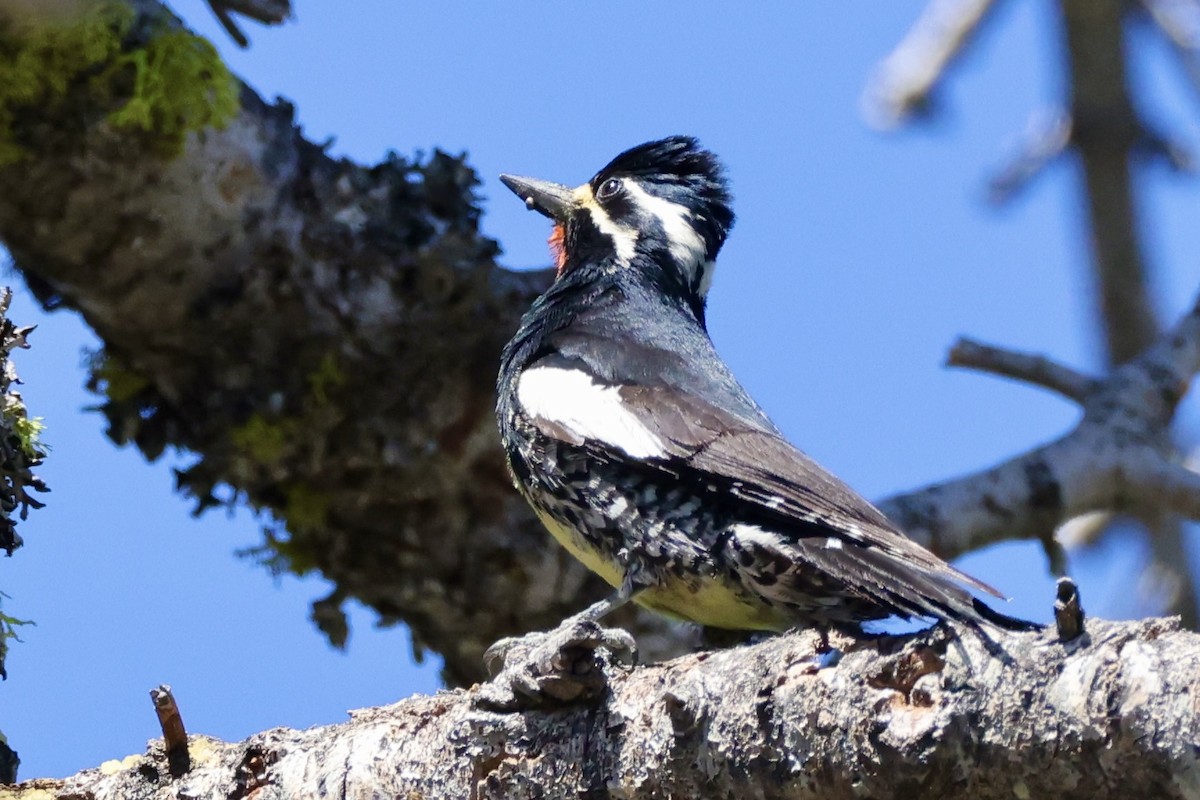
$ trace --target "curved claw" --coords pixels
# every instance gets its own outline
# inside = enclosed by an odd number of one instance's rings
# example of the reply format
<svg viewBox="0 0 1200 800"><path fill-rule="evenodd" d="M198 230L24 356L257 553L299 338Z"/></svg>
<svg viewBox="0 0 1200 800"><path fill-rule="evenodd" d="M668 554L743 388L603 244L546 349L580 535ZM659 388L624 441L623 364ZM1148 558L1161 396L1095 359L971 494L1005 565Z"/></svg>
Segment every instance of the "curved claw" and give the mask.
<svg viewBox="0 0 1200 800"><path fill-rule="evenodd" d="M636 640L628 631L618 628L606 628L595 626L596 630L592 636L586 639L576 640L608 649L615 656L630 665L636 664L638 654Z"/></svg>
<svg viewBox="0 0 1200 800"><path fill-rule="evenodd" d="M636 663L637 650L635 640L626 630L602 627L590 619L571 618L554 630L501 639L488 648L484 656L485 667L493 680L479 689L476 704L496 710L516 710L524 707L585 701L600 696L608 684L607 666L614 663Z"/></svg>
<svg viewBox="0 0 1200 800"><path fill-rule="evenodd" d="M520 644L525 637L505 637L498 640L488 647L483 656L484 665L489 677L494 678L502 671L508 656L514 647Z"/></svg>

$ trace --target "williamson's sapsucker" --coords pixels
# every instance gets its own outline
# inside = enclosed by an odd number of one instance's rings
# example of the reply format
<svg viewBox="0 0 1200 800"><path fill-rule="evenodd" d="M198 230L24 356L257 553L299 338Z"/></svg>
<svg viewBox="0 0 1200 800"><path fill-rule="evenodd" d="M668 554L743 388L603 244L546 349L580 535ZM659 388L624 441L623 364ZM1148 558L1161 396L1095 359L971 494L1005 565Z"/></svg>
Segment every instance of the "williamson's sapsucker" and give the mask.
<svg viewBox="0 0 1200 800"><path fill-rule="evenodd" d="M626 150L579 188L505 174L502 181L531 207L553 220L557 274L552 286L533 304L504 351L498 382L498 423L515 483L557 541L618 590L614 596L584 613L592 620L628 600L682 620L729 629L776 630L800 625L857 630L862 622L894 616L946 619L1024 629L1030 624L998 613L975 598L968 588L1000 596L994 589L956 569L903 535L871 504L788 442L736 380L715 350L705 327L705 305L717 255L735 219L720 162L690 137L672 137Z"/></svg>

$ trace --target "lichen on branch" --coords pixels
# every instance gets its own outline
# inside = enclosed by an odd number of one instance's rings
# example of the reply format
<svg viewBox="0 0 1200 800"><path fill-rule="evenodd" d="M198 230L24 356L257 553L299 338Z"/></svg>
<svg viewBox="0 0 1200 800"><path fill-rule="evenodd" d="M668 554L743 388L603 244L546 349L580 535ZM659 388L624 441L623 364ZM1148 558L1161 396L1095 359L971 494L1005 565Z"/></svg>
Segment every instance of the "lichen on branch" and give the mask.
<svg viewBox="0 0 1200 800"><path fill-rule="evenodd" d="M63 108L99 117L116 128L142 131L155 151L170 156L180 153L187 133L209 127L219 127L231 120L238 110L238 85L210 43L192 33L151 23L139 26L140 18L126 2L101 2L85 6L78 14L32 26L0 16L0 167L24 159L45 128L30 121L56 119Z"/></svg>
<svg viewBox="0 0 1200 800"><path fill-rule="evenodd" d="M32 496L30 492L47 492L46 484L32 470L42 464L48 448L40 439L45 426L40 417L30 417L23 399L14 386L20 383L10 357L13 350L29 348L26 338L34 327L17 327L6 316L12 296L12 289L5 288L0 293L0 548L9 556L22 542L15 532L14 512L24 520L30 508L39 508L45 505Z"/></svg>
<svg viewBox="0 0 1200 800"><path fill-rule="evenodd" d="M45 426L41 418L29 416L23 399L13 386L20 383L10 357L13 350L29 348L26 338L33 328L16 326L6 316L12 296L11 288L0 289L0 549L9 557L23 542L17 534L14 514L22 520L26 518L30 508L39 508L44 505L29 492L47 492L47 486L33 471L46 457L48 448L40 439ZM6 677L5 662L9 641L18 640L17 627L32 623L0 612L0 678ZM0 590L0 607L8 597Z"/></svg>

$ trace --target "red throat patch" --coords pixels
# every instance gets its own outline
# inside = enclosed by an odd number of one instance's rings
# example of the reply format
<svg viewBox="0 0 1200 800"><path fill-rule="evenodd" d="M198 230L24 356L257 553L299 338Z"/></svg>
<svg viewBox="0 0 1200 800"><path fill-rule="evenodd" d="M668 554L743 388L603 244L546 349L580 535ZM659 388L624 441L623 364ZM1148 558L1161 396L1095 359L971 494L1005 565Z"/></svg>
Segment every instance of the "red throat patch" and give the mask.
<svg viewBox="0 0 1200 800"><path fill-rule="evenodd" d="M566 263L565 238L565 226L561 224L555 224L548 240L551 255L554 261L556 272L556 277L561 276Z"/></svg>

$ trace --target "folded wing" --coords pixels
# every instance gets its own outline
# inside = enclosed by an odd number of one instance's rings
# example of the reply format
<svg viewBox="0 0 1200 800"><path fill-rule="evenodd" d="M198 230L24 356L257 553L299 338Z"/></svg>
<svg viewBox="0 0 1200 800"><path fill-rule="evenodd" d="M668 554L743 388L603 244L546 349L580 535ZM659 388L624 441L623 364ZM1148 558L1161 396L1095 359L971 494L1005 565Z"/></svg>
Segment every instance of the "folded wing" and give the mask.
<svg viewBox="0 0 1200 800"><path fill-rule="evenodd" d="M761 551L763 563L779 563L781 572L762 591L769 596L788 592L787 565L809 574L826 575L858 596L902 616L949 617L975 623L987 621L1006 627L1017 627L973 597L966 587L1002 598L996 589L954 568L899 532L880 511L790 443L762 417L750 414L732 414L674 385L607 384L589 372L585 363L555 355L532 367L522 379L519 397L527 413L546 436L607 452L611 458L635 458L642 469L661 472L663 481L687 481L715 502L736 504L735 516L745 521L749 544ZM747 397L736 408L755 407Z"/></svg>

